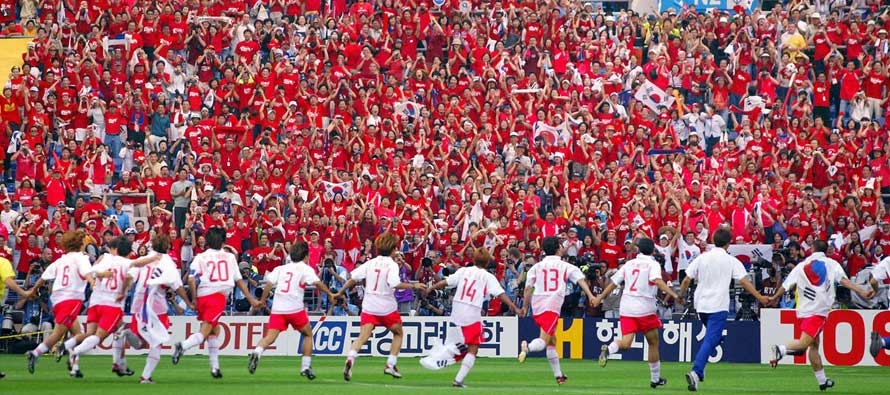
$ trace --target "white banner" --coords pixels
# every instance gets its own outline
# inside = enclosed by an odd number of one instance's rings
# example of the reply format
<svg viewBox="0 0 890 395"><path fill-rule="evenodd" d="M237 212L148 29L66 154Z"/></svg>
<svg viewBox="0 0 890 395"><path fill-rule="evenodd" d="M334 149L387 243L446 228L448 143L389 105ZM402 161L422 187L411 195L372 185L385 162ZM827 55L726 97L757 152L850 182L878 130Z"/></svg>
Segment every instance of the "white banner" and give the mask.
<svg viewBox="0 0 890 395"><path fill-rule="evenodd" d="M772 261L773 251L773 246L770 244L732 244L728 247L727 252L741 261L746 264L754 261L758 258L762 258L767 261Z"/></svg>
<svg viewBox="0 0 890 395"><path fill-rule="evenodd" d="M658 111L658 106L662 106L669 108L673 105L675 98L648 80L645 80L639 87L633 96L636 100L641 102L653 111Z"/></svg>
<svg viewBox="0 0 890 395"><path fill-rule="evenodd" d="M220 348L220 355L246 355L255 348L263 337L268 320L268 316L227 316L220 320L222 344ZM447 317L403 317L403 327L404 335L401 356L413 357L425 354L433 347L435 338L444 340L450 324ZM359 336L360 324L359 317L327 317L314 333L314 355L328 355L345 356L353 339ZM484 344L480 345L479 356L513 358L518 355L518 326L516 317L483 317L483 334ZM166 355L171 353L172 345L185 339L200 328L196 317L171 316L171 338L163 348ZM281 333L274 345L266 349L264 355L291 356L299 355L301 336L295 329ZM377 328L364 348L360 351L360 355L388 356L392 337L387 329ZM91 354L108 355L111 351L111 336ZM186 354L206 354L206 345L189 350ZM147 350L134 350L127 348L127 355L144 354ZM309 317L314 328L319 317ZM81 315L80 320L85 325L86 317Z"/></svg>
<svg viewBox="0 0 890 395"><path fill-rule="evenodd" d="M890 311L880 310L835 310L830 312L822 333L820 351L824 363L829 365L846 366L890 366L890 350L882 350L875 359L869 354L870 335L873 330L884 336L890 336ZM799 337L796 310L761 309L760 323L761 363L768 363L771 357L770 347L775 344L785 344ZM804 356L787 356L780 362L784 364L806 364L808 359Z"/></svg>

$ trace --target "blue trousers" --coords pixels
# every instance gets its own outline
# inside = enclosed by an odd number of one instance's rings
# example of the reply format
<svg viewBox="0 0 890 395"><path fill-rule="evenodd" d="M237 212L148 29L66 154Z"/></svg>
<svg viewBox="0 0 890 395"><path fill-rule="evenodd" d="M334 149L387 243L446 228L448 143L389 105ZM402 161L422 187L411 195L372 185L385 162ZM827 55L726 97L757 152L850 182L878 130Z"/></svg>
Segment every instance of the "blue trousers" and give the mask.
<svg viewBox="0 0 890 395"><path fill-rule="evenodd" d="M697 374L699 378L704 378L704 370L709 357L713 352L717 346L722 340L722 334L726 324L728 313L727 311L713 313L699 313L700 319L706 328L706 333L703 341L696 355L693 366L693 371Z"/></svg>

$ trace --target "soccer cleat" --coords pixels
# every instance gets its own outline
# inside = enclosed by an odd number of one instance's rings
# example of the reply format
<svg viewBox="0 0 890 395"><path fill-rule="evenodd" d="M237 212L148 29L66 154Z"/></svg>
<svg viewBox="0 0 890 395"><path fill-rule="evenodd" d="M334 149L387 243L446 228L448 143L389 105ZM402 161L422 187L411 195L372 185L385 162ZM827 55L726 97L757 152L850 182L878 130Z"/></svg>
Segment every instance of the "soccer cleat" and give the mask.
<svg viewBox="0 0 890 395"><path fill-rule="evenodd" d="M567 376L563 375L559 377L556 377L556 383L559 385L561 385L567 382Z"/></svg>
<svg viewBox="0 0 890 395"><path fill-rule="evenodd" d="M527 341L522 341L520 347L520 352L518 355L518 362L520 363L524 363L527 357L528 351L528 345Z"/></svg>
<svg viewBox="0 0 890 395"><path fill-rule="evenodd" d="M6 378L4 377L6 376L4 372L0 372L0 379Z"/></svg>
<svg viewBox="0 0 890 395"><path fill-rule="evenodd" d="M826 389L834 387L835 383L832 379L826 379L826 383L822 384L819 385L820 391L825 391Z"/></svg>
<svg viewBox="0 0 890 395"><path fill-rule="evenodd" d="M84 377L82 373L78 370L74 370L69 373L71 377L76 378L82 378Z"/></svg>
<svg viewBox="0 0 890 395"><path fill-rule="evenodd" d="M452 386L456 388L466 388L466 386L464 383L456 381L453 381Z"/></svg>
<svg viewBox="0 0 890 395"><path fill-rule="evenodd" d="M652 389L656 388L660 386L663 386L667 384L667 380L664 378L658 378L660 379L656 382L650 382L650 385Z"/></svg>
<svg viewBox="0 0 890 395"><path fill-rule="evenodd" d="M353 361L347 359L344 370L343 375L345 381L350 381L352 376L352 373Z"/></svg>
<svg viewBox="0 0 890 395"><path fill-rule="evenodd" d="M304 377L305 377L310 380L315 380L316 376L312 370L311 367L301 370L300 375Z"/></svg>
<svg viewBox="0 0 890 395"><path fill-rule="evenodd" d="M122 367L118 365L113 365L112 372L116 374L117 374L118 377L130 376L134 375L134 371L125 366Z"/></svg>
<svg viewBox="0 0 890 395"><path fill-rule="evenodd" d="M876 357L884 345L883 339L881 337L877 332L871 332L871 340L869 350L870 354L873 358Z"/></svg>
<svg viewBox="0 0 890 395"><path fill-rule="evenodd" d="M27 359L28 363L27 368L29 373L32 374L34 373L37 361L39 357L32 352L30 351L28 352L27 353Z"/></svg>
<svg viewBox="0 0 890 395"><path fill-rule="evenodd" d="M66 359L66 363L67 369L69 372L73 370L73 366L75 362L76 356L69 354L68 358Z"/></svg>
<svg viewBox="0 0 890 395"><path fill-rule="evenodd" d="M607 365L609 353L607 345L602 345L601 348L601 352L599 356L599 365L604 368Z"/></svg>
<svg viewBox="0 0 890 395"><path fill-rule="evenodd" d="M172 355L172 362L174 365L178 364L180 360L184 353L184 350L180 342L177 342L174 346L174 351Z"/></svg>
<svg viewBox="0 0 890 395"><path fill-rule="evenodd" d="M772 368L776 368L778 364L778 363L782 358L783 356L781 350L778 345L772 345L771 350L773 357L770 361L769 363Z"/></svg>
<svg viewBox="0 0 890 395"><path fill-rule="evenodd" d="M402 378L402 376L399 372L396 366L390 366L388 364L384 370L384 374L392 376L394 378L398 379Z"/></svg>
<svg viewBox="0 0 890 395"><path fill-rule="evenodd" d="M52 352L56 359L56 363L60 362L63 357L67 354L68 354L68 350L66 349L62 343L58 343L53 347Z"/></svg>
<svg viewBox="0 0 890 395"><path fill-rule="evenodd" d="M249 352L248 370L250 374L254 374L257 368L259 360L259 356L254 352L251 352L250 354Z"/></svg>
<svg viewBox="0 0 890 395"><path fill-rule="evenodd" d="M216 379L221 379L223 376L220 369L212 369L211 372L211 376Z"/></svg>
<svg viewBox="0 0 890 395"><path fill-rule="evenodd" d="M698 385L699 381L698 374L693 371L691 371L686 373L686 379L688 386L688 390L694 392L698 390Z"/></svg>
<svg viewBox="0 0 890 395"><path fill-rule="evenodd" d="M151 379L153 378L148 378L140 377L140 379L139 383L142 384L155 384L155 382Z"/></svg>

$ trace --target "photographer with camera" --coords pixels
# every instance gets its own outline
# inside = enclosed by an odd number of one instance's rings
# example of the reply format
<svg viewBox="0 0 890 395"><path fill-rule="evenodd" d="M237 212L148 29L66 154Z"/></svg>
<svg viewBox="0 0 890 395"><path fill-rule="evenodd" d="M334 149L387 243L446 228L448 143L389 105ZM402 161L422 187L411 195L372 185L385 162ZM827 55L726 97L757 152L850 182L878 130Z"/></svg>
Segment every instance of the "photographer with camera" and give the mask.
<svg viewBox="0 0 890 395"><path fill-rule="evenodd" d="M343 286L349 278L349 272L341 265L337 264L334 255L327 255L322 262L321 275L321 281L330 289L332 293L338 293L343 287ZM321 294L321 310L329 310L333 304L328 299L326 294ZM344 296L349 302L349 296L348 294Z"/></svg>
<svg viewBox="0 0 890 395"><path fill-rule="evenodd" d="M238 264L239 270L244 281L247 286L248 290L255 299L259 289L260 282L262 278L258 273L255 267L248 262L243 261ZM236 288L234 292L234 306L236 311L243 312L250 312L252 307L248 298L241 290ZM262 312L254 309L253 313L258 314Z"/></svg>

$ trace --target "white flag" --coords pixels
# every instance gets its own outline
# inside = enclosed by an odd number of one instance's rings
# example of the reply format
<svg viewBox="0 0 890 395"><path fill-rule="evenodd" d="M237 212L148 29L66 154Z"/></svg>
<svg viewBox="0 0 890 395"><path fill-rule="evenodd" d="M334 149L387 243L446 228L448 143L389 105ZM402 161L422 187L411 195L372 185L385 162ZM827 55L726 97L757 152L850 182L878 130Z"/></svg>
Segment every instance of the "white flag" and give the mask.
<svg viewBox="0 0 890 395"><path fill-rule="evenodd" d="M647 79L637 90L633 96L636 100L641 102L655 112L658 106L664 106L670 108L674 102L674 97L670 95Z"/></svg>
<svg viewBox="0 0 890 395"><path fill-rule="evenodd" d="M160 345L168 341L170 337L168 330L160 320L151 303L148 299L158 291L159 286L150 286L149 291L144 293L143 298L143 305L141 311L133 317L138 323L139 333L143 339L153 347Z"/></svg>
<svg viewBox="0 0 890 395"><path fill-rule="evenodd" d="M353 195L353 191L352 182L348 181L339 183L334 183L325 181L321 181L325 189L325 195L329 200L333 200L334 195L339 193L343 195L344 198L348 198Z"/></svg>

